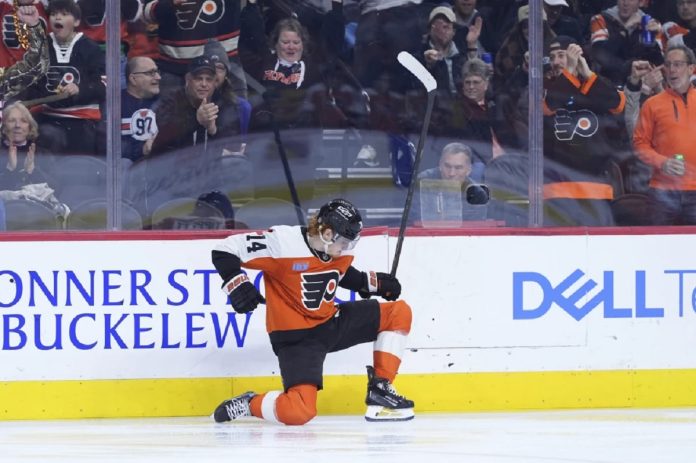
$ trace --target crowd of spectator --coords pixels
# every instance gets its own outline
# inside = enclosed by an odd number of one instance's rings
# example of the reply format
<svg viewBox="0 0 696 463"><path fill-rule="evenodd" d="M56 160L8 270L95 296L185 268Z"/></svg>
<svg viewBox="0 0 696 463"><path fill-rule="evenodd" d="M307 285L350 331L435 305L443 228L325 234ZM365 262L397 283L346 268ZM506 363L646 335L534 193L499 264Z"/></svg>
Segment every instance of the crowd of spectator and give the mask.
<svg viewBox="0 0 696 463"><path fill-rule="evenodd" d="M344 175L348 167L392 167L394 192L423 179L451 179L445 172L457 163L463 193L471 184L491 184L489 217L499 224L518 225L493 203L509 201L511 185L527 182L529 91L529 4L522 0L121 0L122 89L121 112L123 197L141 213L146 228L158 226L149 220L156 208L173 198L195 197L219 191L237 205L255 197L275 197L307 209L324 202L322 166L339 164ZM584 226L696 224L696 140L694 103L696 0L543 0L544 226ZM105 19L109 6L105 0L18 0L19 5L35 4L48 33L50 66L38 82L4 101L1 189L17 191L27 184L47 183L60 201L62 186L52 167L68 156L106 157ZM438 89L422 165L426 173L402 174L409 169L425 110L425 91L395 58L402 49L411 52L436 78ZM7 67L23 57L15 0L0 1L4 33L0 45L0 66ZM326 133L340 133L340 160L326 149ZM515 187L515 203L524 205L527 192ZM343 194L351 199L350 179L343 175ZM70 208L80 205L70 197Z"/></svg>

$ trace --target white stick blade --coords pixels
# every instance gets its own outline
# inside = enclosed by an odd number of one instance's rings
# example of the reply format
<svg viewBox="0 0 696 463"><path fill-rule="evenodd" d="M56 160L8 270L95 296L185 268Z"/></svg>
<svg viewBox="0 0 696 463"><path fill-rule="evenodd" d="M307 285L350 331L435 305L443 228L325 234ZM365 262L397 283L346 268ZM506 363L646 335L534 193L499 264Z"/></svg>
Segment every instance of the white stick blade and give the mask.
<svg viewBox="0 0 696 463"><path fill-rule="evenodd" d="M427 92L431 92L437 88L437 84L434 78L420 62L411 54L405 51L401 51L397 57L399 63L412 73L423 85L426 88Z"/></svg>

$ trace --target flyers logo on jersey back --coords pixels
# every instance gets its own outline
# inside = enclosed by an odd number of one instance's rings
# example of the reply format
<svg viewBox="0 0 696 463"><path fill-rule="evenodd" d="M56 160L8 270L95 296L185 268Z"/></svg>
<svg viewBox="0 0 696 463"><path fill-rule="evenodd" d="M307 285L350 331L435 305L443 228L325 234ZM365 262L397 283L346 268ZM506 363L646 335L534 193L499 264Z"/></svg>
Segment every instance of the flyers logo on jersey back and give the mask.
<svg viewBox="0 0 696 463"><path fill-rule="evenodd" d="M306 309L312 311L320 309L322 301L331 302L335 297L340 275L338 271L332 271L313 273L305 273L301 275L302 295L302 301Z"/></svg>
<svg viewBox="0 0 696 463"><path fill-rule="evenodd" d="M198 1L188 0L179 5L176 11L177 23L178 27L183 30L190 30L195 28L198 23L211 24L218 22L223 16L225 12L225 2L222 0L212 0Z"/></svg>

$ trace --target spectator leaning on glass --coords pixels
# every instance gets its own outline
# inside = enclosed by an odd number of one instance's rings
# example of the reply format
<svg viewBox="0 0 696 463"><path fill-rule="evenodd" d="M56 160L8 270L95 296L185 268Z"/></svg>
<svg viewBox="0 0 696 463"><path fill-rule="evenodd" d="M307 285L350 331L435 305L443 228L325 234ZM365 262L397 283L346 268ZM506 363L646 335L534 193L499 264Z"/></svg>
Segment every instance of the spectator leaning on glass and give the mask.
<svg viewBox="0 0 696 463"><path fill-rule="evenodd" d="M696 92L690 80L696 66L696 59L692 50L684 45L677 45L669 48L666 52L664 66L668 88L647 100L643 105L634 134L634 148L642 160L653 167L650 183L649 195L653 201L652 222L657 225L687 224L692 225L696 224L696 133L693 128L696 117Z"/></svg>
<svg viewBox="0 0 696 463"><path fill-rule="evenodd" d="M420 185L420 180L450 180L457 181L462 183L462 192L467 186L476 183L469 176L472 171L472 162L473 154L470 147L462 143L457 142L453 142L448 144L442 149L437 167L427 169L419 173L417 177ZM415 222L420 221L420 188L418 188L413 202L414 206L411 210L411 219ZM466 204L465 198L462 204Z"/></svg>

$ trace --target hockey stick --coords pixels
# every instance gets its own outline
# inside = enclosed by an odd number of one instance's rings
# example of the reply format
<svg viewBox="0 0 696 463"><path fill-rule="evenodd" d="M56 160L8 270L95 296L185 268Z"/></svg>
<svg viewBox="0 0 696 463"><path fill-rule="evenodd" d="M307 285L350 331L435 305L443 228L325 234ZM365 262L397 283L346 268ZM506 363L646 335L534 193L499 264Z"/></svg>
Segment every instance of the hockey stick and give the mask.
<svg viewBox="0 0 696 463"><path fill-rule="evenodd" d="M25 107L30 108L38 105L50 103L60 101L66 99L71 96L67 93L57 93L55 94L46 96L34 99L21 101L21 102Z"/></svg>
<svg viewBox="0 0 696 463"><path fill-rule="evenodd" d="M306 225L306 219L301 211L303 210L302 207L289 163L286 150L283 144L278 124L275 115L275 110L270 99L268 99L267 89L245 71L241 70L244 74L247 84L261 96L268 105L270 112L272 129L274 134L274 139L281 162L291 198L292 202L296 207L297 218L300 225Z"/></svg>
<svg viewBox="0 0 696 463"><path fill-rule="evenodd" d="M420 81L427 91L427 104L425 116L416 152L411 179L407 193L405 204L398 235L395 253L390 273L393 278L396 275L404 238L405 232L414 192L418 170L427 133L432 113L437 85L436 81L433 77L419 61L408 52L402 50L397 57L399 63L415 76Z"/></svg>
<svg viewBox="0 0 696 463"><path fill-rule="evenodd" d="M341 70L357 88L359 90L365 104L366 113L368 116L371 112L371 105L370 96L357 78L350 70L346 64L342 60L338 58L334 60L338 65Z"/></svg>

